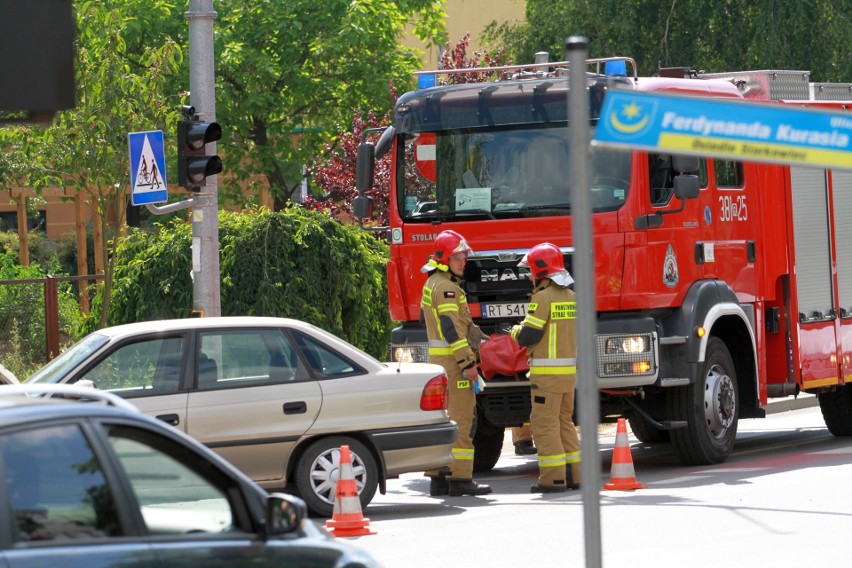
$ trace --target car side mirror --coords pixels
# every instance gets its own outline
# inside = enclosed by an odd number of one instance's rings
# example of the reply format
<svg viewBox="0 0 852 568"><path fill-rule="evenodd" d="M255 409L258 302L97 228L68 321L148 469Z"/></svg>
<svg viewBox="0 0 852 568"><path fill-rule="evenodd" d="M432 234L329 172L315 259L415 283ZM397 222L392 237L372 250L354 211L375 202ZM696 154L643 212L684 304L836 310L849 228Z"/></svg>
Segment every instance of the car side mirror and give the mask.
<svg viewBox="0 0 852 568"><path fill-rule="evenodd" d="M297 530L307 517L307 508L304 502L300 498L282 493L273 493L267 496L266 503L266 538L291 533Z"/></svg>

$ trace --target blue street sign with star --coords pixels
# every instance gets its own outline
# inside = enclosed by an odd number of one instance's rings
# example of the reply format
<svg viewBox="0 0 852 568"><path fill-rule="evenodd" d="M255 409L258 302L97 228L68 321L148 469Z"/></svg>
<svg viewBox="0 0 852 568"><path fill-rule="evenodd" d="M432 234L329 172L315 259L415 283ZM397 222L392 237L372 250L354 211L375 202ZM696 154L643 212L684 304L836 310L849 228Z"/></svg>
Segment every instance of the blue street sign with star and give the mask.
<svg viewBox="0 0 852 568"><path fill-rule="evenodd" d="M609 91L603 104L593 143L599 145L668 150L676 153L721 157L743 160L835 168L852 169L852 116L846 113L796 108L785 105L634 92Z"/></svg>

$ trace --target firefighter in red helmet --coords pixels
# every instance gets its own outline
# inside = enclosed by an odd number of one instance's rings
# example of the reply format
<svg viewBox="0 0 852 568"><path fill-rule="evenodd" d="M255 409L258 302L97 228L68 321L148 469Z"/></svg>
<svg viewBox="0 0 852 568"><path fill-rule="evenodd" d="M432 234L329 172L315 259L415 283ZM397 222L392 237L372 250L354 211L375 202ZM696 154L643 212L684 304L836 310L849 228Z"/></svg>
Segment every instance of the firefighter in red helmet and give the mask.
<svg viewBox="0 0 852 568"><path fill-rule="evenodd" d="M534 287L526 316L522 323L513 327L511 335L521 345L527 347L529 356L532 406L530 421L538 452L539 481L530 488L533 493L562 492L580 487L580 448L578 434L572 418L576 380L576 366L575 295L569 287L574 281L565 268L561 250L550 242L533 246L518 265L529 267Z"/></svg>
<svg viewBox="0 0 852 568"><path fill-rule="evenodd" d="M451 230L440 232L435 241L435 252L421 270L429 275L423 289L421 304L421 316L425 322L429 343L429 361L440 365L446 370L449 381L448 414L458 425L458 437L452 449L453 460L449 468L429 470L424 474L430 478L430 496L484 495L491 493L491 488L472 480L474 454L473 439L476 427L476 402L474 386L479 377L476 367L476 353L483 334L473 322L461 284L466 259L473 251L461 235Z"/></svg>

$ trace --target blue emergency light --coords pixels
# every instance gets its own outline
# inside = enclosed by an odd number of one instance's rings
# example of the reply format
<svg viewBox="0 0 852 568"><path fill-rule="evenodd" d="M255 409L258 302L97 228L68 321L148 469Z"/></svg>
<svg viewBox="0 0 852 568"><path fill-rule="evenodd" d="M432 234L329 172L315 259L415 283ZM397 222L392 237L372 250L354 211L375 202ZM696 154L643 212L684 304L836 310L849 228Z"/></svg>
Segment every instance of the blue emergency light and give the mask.
<svg viewBox="0 0 852 568"><path fill-rule="evenodd" d="M612 61L607 61L605 65L605 76L627 76L626 67L626 62L623 60L614 60Z"/></svg>
<svg viewBox="0 0 852 568"><path fill-rule="evenodd" d="M422 89L434 87L436 84L436 74L422 74L418 76L418 89Z"/></svg>

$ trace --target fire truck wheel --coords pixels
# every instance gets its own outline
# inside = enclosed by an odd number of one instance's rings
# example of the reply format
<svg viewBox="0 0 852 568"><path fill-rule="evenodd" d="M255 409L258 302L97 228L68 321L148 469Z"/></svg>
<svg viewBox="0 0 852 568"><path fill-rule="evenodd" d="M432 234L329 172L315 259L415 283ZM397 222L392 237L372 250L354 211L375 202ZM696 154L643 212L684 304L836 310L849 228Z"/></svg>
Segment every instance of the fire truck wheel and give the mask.
<svg viewBox="0 0 852 568"><path fill-rule="evenodd" d="M704 465L720 463L726 460L732 451L738 425L739 407L736 373L730 353L722 340L716 337L710 337L707 346L704 363L696 384L672 389L669 395L669 408L671 419L687 421L687 427L670 431L670 436L674 449L683 463L690 465Z"/></svg>
<svg viewBox="0 0 852 568"><path fill-rule="evenodd" d="M825 423L829 431L836 436L852 436L852 387L847 384L836 388L835 390L822 392L818 394L818 400Z"/></svg>
<svg viewBox="0 0 852 568"><path fill-rule="evenodd" d="M473 442L474 446L474 463L473 468L474 472L487 472L492 470L499 459L502 452L505 430L505 428L499 428L480 418L474 438Z"/></svg>
<svg viewBox="0 0 852 568"><path fill-rule="evenodd" d="M630 412L627 416L628 422L633 434L639 441L647 444L662 443L666 443L670 441L669 432L655 427L651 425L637 412Z"/></svg>

